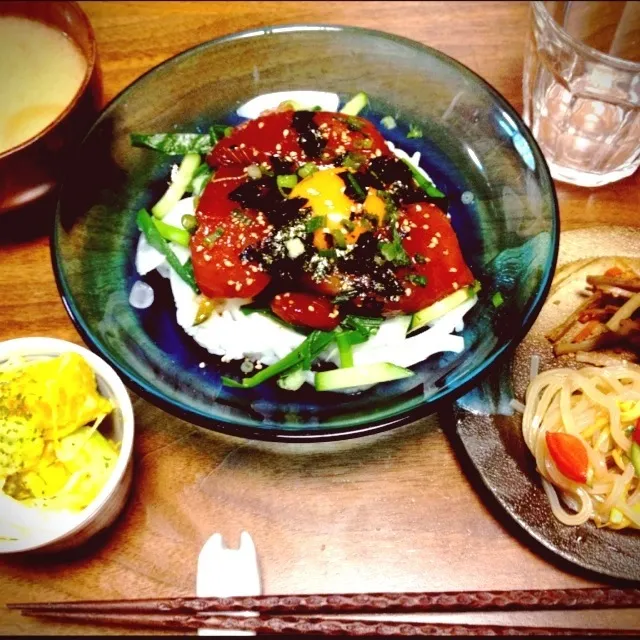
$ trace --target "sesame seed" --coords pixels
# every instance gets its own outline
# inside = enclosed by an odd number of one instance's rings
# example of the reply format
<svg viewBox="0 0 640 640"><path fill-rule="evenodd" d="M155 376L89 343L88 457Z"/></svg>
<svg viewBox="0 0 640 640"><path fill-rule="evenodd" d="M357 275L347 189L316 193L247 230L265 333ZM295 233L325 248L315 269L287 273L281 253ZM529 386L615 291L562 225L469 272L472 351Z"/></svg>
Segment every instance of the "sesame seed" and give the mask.
<svg viewBox="0 0 640 640"><path fill-rule="evenodd" d="M439 238L441 238L441 234L439 231L435 233L435 236Z"/></svg>
<svg viewBox="0 0 640 640"><path fill-rule="evenodd" d="M376 149L375 153L376 157L378 157L382 155L382 153L380 149Z"/></svg>
<svg viewBox="0 0 640 640"><path fill-rule="evenodd" d="M453 267L449 269L449 272L453 273L457 273L457 268Z"/></svg>
<svg viewBox="0 0 640 640"><path fill-rule="evenodd" d="M275 147L277 151L280 151L282 149L282 145L279 143L275 145L277 146Z"/></svg>
<svg viewBox="0 0 640 640"><path fill-rule="evenodd" d="M421 205L417 204L415 208L416 211L418 212L422 211L422 209Z"/></svg>
<svg viewBox="0 0 640 640"><path fill-rule="evenodd" d="M252 278L247 278L246 280L246 284L250 286L252 283L253 285L254 279Z"/></svg>
<svg viewBox="0 0 640 640"><path fill-rule="evenodd" d="M226 258L223 262L223 264L227 267L232 267L234 263L227 259Z"/></svg>
<svg viewBox="0 0 640 640"><path fill-rule="evenodd" d="M205 262L209 262L212 258L210 254L205 254L204 257Z"/></svg>
<svg viewBox="0 0 640 640"><path fill-rule="evenodd" d="M242 287L242 283L238 282L237 282L235 286L235 290L239 292Z"/></svg>
<svg viewBox="0 0 640 640"><path fill-rule="evenodd" d="M279 300L283 297L279 294L275 296L275 300Z"/></svg>
<svg viewBox="0 0 640 640"><path fill-rule="evenodd" d="M425 224L421 227L425 230L428 230L429 229L429 225Z"/></svg>
<svg viewBox="0 0 640 640"><path fill-rule="evenodd" d="M259 122L258 124L258 128L260 129L264 127L265 126L264 122Z"/></svg>
<svg viewBox="0 0 640 640"><path fill-rule="evenodd" d="M227 283L230 286L232 286L236 283L232 280L228 280Z"/></svg>
<svg viewBox="0 0 640 640"><path fill-rule="evenodd" d="M447 249L445 250L443 250L443 255L448 256L449 254L449 250Z"/></svg>
<svg viewBox="0 0 640 640"><path fill-rule="evenodd" d="M290 293L286 292L288 293L284 293L283 296L285 298L286 298L290 297Z"/></svg>
<svg viewBox="0 0 640 640"><path fill-rule="evenodd" d="M404 292L406 296L410 296L412 292L411 288L407 287Z"/></svg>
<svg viewBox="0 0 640 640"><path fill-rule="evenodd" d="M454 282L453 285L454 290L458 290L459 288L459 284L456 282Z"/></svg>
<svg viewBox="0 0 640 640"><path fill-rule="evenodd" d="M309 305L308 307L308 311L313 312L315 311L315 307L313 305Z"/></svg>
<svg viewBox="0 0 640 640"><path fill-rule="evenodd" d="M241 143L239 146L240 149L244 149L246 146L246 144L245 143Z"/></svg>
<svg viewBox="0 0 640 640"><path fill-rule="evenodd" d="M288 136L290 132L289 129L285 129L284 131L283 129L283 137L287 137Z"/></svg>

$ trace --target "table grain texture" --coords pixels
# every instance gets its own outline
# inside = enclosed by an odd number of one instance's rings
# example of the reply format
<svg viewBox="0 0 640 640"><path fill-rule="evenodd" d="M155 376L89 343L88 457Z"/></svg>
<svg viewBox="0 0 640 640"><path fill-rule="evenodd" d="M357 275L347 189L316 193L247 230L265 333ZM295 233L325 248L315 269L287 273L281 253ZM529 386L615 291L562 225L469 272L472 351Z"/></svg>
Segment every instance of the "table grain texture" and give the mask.
<svg viewBox="0 0 640 640"><path fill-rule="evenodd" d="M265 593L552 588L595 586L604 582L560 562L530 541L493 503L479 494L444 432L451 426L433 417L383 435L346 443L293 446L254 443L212 433L171 416L132 394L136 419L134 492L123 514L108 533L78 552L46 558L0 558L0 606L9 601L149 597L194 594L196 558L206 538L218 530L234 545L243 529L251 533L257 546ZM272 24L314 22L377 28L420 41L452 56L485 78L521 113L523 52L528 23L528 5L524 2L81 2L95 29L102 69L106 102L150 68L193 45L236 31ZM0 340L26 336L51 336L83 344L60 300L51 270L47 224L15 219L0 229ZM639 225L639 173L611 186L590 190L557 183L562 230L604 224ZM615 626L640 628L640 610L614 612L496 613L422 616L429 620L596 627ZM124 629L47 623L0 609L0 634L45 634L124 633Z"/></svg>

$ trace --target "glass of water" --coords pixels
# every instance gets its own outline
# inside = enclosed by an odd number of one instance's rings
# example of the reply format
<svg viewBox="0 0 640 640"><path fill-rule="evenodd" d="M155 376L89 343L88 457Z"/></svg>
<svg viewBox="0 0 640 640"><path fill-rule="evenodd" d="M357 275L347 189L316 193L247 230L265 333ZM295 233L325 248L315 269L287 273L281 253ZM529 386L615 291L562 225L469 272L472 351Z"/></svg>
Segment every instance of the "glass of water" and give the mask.
<svg viewBox="0 0 640 640"><path fill-rule="evenodd" d="M640 2L558 1L533 1L531 5L531 26L526 47L523 82L524 118L539 144L555 179L582 186L595 187L617 181L634 173L640 163Z"/></svg>

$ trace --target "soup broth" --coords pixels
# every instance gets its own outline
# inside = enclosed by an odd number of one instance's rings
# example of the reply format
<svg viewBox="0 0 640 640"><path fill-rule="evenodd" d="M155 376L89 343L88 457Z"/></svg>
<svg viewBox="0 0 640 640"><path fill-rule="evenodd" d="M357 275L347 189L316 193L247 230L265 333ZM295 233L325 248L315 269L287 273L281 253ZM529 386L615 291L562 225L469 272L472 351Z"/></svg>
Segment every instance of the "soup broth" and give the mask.
<svg viewBox="0 0 640 640"><path fill-rule="evenodd" d="M30 19L14 16L0 16L0 82L2 86L2 99L0 103L0 154L25 142L43 130L61 114L73 99L83 82L87 69L87 61L75 44L64 34L54 28Z"/></svg>

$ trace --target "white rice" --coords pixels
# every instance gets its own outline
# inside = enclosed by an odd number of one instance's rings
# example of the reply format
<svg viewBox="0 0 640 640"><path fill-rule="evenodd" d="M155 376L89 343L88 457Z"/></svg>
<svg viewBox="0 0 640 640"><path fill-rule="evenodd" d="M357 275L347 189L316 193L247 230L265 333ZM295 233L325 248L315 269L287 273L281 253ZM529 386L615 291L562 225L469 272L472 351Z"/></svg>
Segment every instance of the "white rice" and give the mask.
<svg viewBox="0 0 640 640"><path fill-rule="evenodd" d="M168 264L162 254L149 245L142 234L138 243L135 262L138 273L142 276L156 269L164 277L168 277L176 306L176 320L186 333L210 353L222 357L223 361L242 360L248 359L267 366L280 360L303 342L306 336L259 313L245 315L240 309L251 299L229 299L206 320L197 326L193 324L199 304L199 298ZM410 367L437 353L446 352L460 353L465 347L463 337L454 334L464 329L463 317L477 302L476 296L429 324L428 329L416 335L407 337L411 316L399 316L383 321L377 333L365 343L353 347L354 366L386 361L402 367ZM249 102L238 110L238 114L245 117L255 117L265 109L272 108L286 99L304 101L292 91L285 95L273 94ZM180 227L183 214L195 214L194 198L183 198L164 218L165 223ZM429 180L428 174L419 166L420 152L410 156L387 141L389 147L394 154L409 161ZM318 92L312 92L315 98L306 100L335 112L338 106L330 95L318 97ZM338 349L333 344L319 357L323 360L339 365ZM170 246L183 265L190 257L190 249L169 242ZM313 383L313 374L309 372L308 381Z"/></svg>

